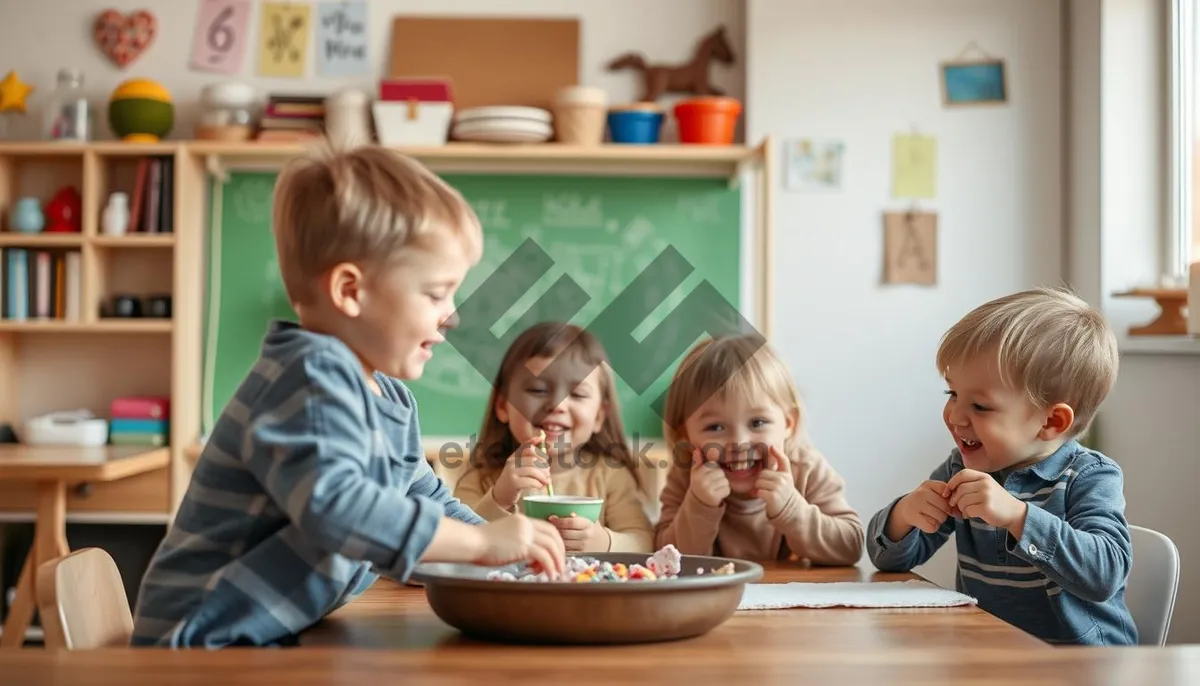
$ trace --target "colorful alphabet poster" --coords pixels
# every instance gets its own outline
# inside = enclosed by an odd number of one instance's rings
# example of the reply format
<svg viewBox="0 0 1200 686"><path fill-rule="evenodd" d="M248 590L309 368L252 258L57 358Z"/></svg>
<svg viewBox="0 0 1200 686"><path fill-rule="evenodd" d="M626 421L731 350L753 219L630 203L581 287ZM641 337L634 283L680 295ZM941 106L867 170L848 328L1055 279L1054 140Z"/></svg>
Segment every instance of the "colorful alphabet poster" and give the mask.
<svg viewBox="0 0 1200 686"><path fill-rule="evenodd" d="M195 70L229 74L237 73L242 67L246 44L249 39L250 0L201 0L193 37L190 65Z"/></svg>
<svg viewBox="0 0 1200 686"><path fill-rule="evenodd" d="M325 77L348 77L369 75L368 24L367 2L357 0L320 2L317 7L316 36L316 61L317 75Z"/></svg>
<svg viewBox="0 0 1200 686"><path fill-rule="evenodd" d="M310 6L306 4L295 4L283 2L265 2L262 7L259 59L259 75L269 77L286 77L299 78L305 75L310 29Z"/></svg>

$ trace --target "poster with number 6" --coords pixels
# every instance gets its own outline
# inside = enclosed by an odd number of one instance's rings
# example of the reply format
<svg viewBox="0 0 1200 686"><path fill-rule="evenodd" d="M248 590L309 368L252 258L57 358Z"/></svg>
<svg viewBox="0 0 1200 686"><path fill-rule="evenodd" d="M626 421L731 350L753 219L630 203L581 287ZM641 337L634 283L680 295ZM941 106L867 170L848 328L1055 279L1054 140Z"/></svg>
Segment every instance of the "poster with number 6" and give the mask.
<svg viewBox="0 0 1200 686"><path fill-rule="evenodd" d="M237 73L241 69L248 40L248 30L250 14L250 0L201 0L193 41L190 67L196 70L230 74Z"/></svg>

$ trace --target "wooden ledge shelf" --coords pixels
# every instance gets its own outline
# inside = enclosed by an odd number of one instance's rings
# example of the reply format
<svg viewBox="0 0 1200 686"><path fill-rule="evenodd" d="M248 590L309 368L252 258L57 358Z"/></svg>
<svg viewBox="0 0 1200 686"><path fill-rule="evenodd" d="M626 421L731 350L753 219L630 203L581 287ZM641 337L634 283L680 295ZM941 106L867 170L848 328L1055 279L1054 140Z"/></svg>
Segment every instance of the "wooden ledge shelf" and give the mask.
<svg viewBox="0 0 1200 686"><path fill-rule="evenodd" d="M763 161L766 143L755 147L670 144L632 145L607 143L595 146L566 145L554 143L532 144L495 144L449 143L441 146L419 147L400 147L395 149L419 160L436 172L497 173L608 174L729 178L731 185L736 185L744 171ZM186 145L191 153L204 158L206 169L215 177L225 180L230 169L275 169L288 159L306 152L306 145L295 143L245 143L195 142Z"/></svg>
<svg viewBox="0 0 1200 686"><path fill-rule="evenodd" d="M97 236L87 239L90 244L98 247L113 248L168 248L175 245L175 236L171 234L129 234L122 236Z"/></svg>
<svg viewBox="0 0 1200 686"><path fill-rule="evenodd" d="M737 186L744 171L765 163L768 145L765 141L756 146L736 145L724 146L664 143L643 145L606 143L593 146L568 145L553 142L538 144L483 144L451 142L440 146L394 148L418 159L435 171L471 173L529 173L713 177L729 179L731 186ZM90 152L101 157L127 157L184 153L203 159L206 170L219 179L225 180L230 170L277 169L289 158L302 154L312 143L189 141L168 141L144 144L102 141L84 144L61 144L49 142L22 142L0 143L0 156L20 157L81 155Z"/></svg>
<svg viewBox="0 0 1200 686"><path fill-rule="evenodd" d="M102 319L94 322L51 320L32 320L22 321L0 320L0 333L54 333L77 334L170 334L174 327L171 319L132 318L130 319Z"/></svg>
<svg viewBox="0 0 1200 686"><path fill-rule="evenodd" d="M56 248L76 248L82 246L84 239L80 233L38 233L0 232L0 247Z"/></svg>
<svg viewBox="0 0 1200 686"><path fill-rule="evenodd" d="M0 232L0 247L53 248L78 248L86 244L107 248L130 247L169 247L175 245L175 236L171 234L140 234L136 233L119 236L100 235L96 236L85 236L80 233L36 233Z"/></svg>

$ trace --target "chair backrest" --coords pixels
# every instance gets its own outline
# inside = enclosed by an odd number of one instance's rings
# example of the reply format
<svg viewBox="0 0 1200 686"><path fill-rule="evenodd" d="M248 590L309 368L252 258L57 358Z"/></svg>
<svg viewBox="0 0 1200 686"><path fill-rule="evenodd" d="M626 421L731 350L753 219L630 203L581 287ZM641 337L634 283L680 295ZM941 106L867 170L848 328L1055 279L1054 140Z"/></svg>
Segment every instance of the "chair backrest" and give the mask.
<svg viewBox="0 0 1200 686"><path fill-rule="evenodd" d="M132 616L119 570L111 557L100 548L85 548L44 563L37 572L37 601L47 649L83 650L128 645L133 631Z"/></svg>
<svg viewBox="0 0 1200 686"><path fill-rule="evenodd" d="M1126 590L1126 602L1138 629L1140 645L1165 645L1176 599L1180 570L1178 550L1170 538L1159 532L1139 526L1130 525L1133 551L1133 563Z"/></svg>

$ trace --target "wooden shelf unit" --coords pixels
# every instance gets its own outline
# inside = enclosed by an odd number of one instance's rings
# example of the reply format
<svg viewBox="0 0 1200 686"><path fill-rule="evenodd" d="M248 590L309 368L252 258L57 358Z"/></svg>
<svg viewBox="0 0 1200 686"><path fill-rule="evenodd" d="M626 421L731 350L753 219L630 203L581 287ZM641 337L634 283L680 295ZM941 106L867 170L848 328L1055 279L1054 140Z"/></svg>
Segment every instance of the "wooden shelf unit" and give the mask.
<svg viewBox="0 0 1200 686"><path fill-rule="evenodd" d="M0 422L10 423L19 433L22 422L48 412L86 408L105 418L112 398L127 395L167 395L171 400L169 460L163 469L109 483L78 483L68 499L67 510L94 516L112 512L114 520L129 519L130 514L168 519L185 487L188 472L183 469L182 447L193 442L200 431L201 338L203 315L203 170L181 144L136 145L109 142L79 145L48 143L0 143L0 248L79 252L82 260L79 319L0 319ZM174 157L173 233L102 236L99 222L110 191L132 192L132 170L139 158L153 155ZM81 195L81 233L69 234L26 234L9 231L8 217L18 196L34 196L44 205L58 188L71 183ZM171 318L114 318L103 316L102 305L117 293L146 297L163 293L172 295ZM0 518L30 510L32 494L29 484L0 480Z"/></svg>
<svg viewBox="0 0 1200 686"><path fill-rule="evenodd" d="M205 259L209 176L224 180L230 170L279 169L286 161L307 151L307 144L186 141L137 144L108 141L83 144L0 142L0 217L6 219L17 196L34 194L44 202L62 182L76 183L82 197L82 233L73 235L23 234L0 232L0 246L80 250L83 257L83 311L80 321L0 321L0 422L18 423L49 411L86 408L106 417L110 399L123 394L169 394L171 401L169 463L164 469L120 481L81 488L68 497L68 516L87 516L91 522L109 512L113 521L169 520L186 489L201 428ZM749 173L756 173L754 258L759 294L757 327L770 337L772 300L771 223L770 199L773 152L768 138L757 146L649 145L488 145L453 143L437 147L397 148L438 172L680 176L727 178L734 187ZM100 217L110 190L131 190L128 171L142 155L174 157L174 233L107 236L99 233ZM98 312L104 297L138 287L172 294L171 319L104 319ZM18 484L0 483L0 522L21 517L29 505Z"/></svg>

